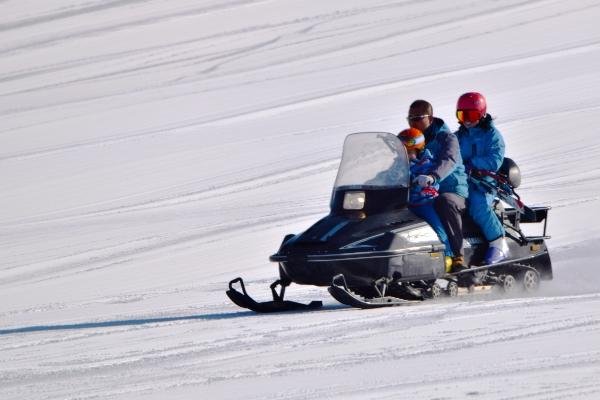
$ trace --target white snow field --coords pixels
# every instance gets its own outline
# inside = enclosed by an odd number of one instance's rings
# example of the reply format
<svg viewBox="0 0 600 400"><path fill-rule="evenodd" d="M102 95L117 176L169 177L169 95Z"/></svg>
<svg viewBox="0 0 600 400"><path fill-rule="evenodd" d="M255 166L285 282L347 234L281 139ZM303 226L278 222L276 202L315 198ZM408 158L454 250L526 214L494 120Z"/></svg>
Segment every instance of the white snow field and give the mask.
<svg viewBox="0 0 600 400"><path fill-rule="evenodd" d="M600 399L600 216L600 2L593 0L418 1L404 0L44 0L0 0L0 399L417 399ZM285 295L296 301L324 300L323 311L259 315L233 305L224 294L229 280L241 275L255 299L269 300L269 285L277 276L277 266L267 261L286 233L298 233L329 212L329 199L345 136L356 131L398 131L406 127L407 106L416 98L428 99L453 130L458 127L453 113L457 96L472 89L483 93L507 144L507 154L519 163L524 178L519 194L529 205L552 205L548 226L555 279L530 296L442 299L408 307L358 311L337 303L323 288L292 285Z"/></svg>

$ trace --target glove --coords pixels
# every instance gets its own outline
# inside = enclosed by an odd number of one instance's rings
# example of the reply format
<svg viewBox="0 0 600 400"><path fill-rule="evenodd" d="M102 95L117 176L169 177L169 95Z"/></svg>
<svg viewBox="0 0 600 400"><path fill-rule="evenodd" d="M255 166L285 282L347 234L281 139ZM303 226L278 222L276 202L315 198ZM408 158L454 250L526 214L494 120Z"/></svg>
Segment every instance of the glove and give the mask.
<svg viewBox="0 0 600 400"><path fill-rule="evenodd" d="M432 176L428 175L418 175L415 180L419 186L423 187L432 186L435 180Z"/></svg>

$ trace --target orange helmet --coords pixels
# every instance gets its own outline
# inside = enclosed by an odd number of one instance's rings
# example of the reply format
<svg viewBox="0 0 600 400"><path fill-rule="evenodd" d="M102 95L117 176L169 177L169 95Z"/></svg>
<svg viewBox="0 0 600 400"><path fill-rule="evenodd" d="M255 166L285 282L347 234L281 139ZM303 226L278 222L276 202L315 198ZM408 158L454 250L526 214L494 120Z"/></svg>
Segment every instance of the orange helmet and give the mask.
<svg viewBox="0 0 600 400"><path fill-rule="evenodd" d="M425 138L422 132L415 128L408 128L403 130L398 134L398 138L402 141L408 151L413 150L422 151L425 147Z"/></svg>

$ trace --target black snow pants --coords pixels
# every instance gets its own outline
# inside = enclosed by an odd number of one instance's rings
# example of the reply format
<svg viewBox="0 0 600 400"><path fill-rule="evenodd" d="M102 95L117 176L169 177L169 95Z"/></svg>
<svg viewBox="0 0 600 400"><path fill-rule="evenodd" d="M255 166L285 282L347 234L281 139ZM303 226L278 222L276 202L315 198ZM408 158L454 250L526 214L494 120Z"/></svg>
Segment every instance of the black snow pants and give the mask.
<svg viewBox="0 0 600 400"><path fill-rule="evenodd" d="M463 240L462 215L466 207L466 200L465 198L454 193L450 193L442 193L435 199L434 207L439 216L445 230L448 236L449 242L454 256L463 256Z"/></svg>

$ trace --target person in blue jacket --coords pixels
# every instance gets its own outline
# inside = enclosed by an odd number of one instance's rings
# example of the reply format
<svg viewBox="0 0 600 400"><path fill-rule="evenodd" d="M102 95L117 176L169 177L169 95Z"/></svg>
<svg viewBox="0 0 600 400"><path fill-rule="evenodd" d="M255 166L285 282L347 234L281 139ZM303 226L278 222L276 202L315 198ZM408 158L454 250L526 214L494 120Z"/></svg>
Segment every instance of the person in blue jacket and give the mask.
<svg viewBox="0 0 600 400"><path fill-rule="evenodd" d="M424 187L416 183L412 183L409 194L409 208L413 213L426 221L430 225L437 235L439 239L445 246L445 256L451 257L453 255L449 241L448 236L445 231L442 223L434 207L434 202L439 194L439 183L434 183ZM431 152L425 148L425 138L422 132L414 128L409 128L400 132L398 136L406 148L409 159L410 177L411 183L419 176L429 174L436 167Z"/></svg>
<svg viewBox="0 0 600 400"><path fill-rule="evenodd" d="M487 112L487 104L484 96L476 92L469 92L460 96L457 103L457 110L456 115L460 126L456 134L460 144L460 148L464 163L469 175L481 176L493 184L493 179L486 175L486 172L496 173L504 161L505 145L501 134L494 125L492 118ZM484 264L494 264L504 260L508 255L508 248L505 237L505 232L501 222L492 209L491 205L496 195L495 191L477 184L477 180L469 179L469 190L468 211L473 220L478 224L489 245L484 258Z"/></svg>
<svg viewBox="0 0 600 400"><path fill-rule="evenodd" d="M407 119L410 127L422 131L425 138L425 148L431 153L434 166L428 173L417 176L416 181L422 187L439 184L439 196L434 200L434 205L448 238L452 255L450 265L451 271L464 269L463 237L462 224L462 215L465 209L468 195L468 185L458 140L442 119L434 117L432 104L424 100L416 100L409 107Z"/></svg>

